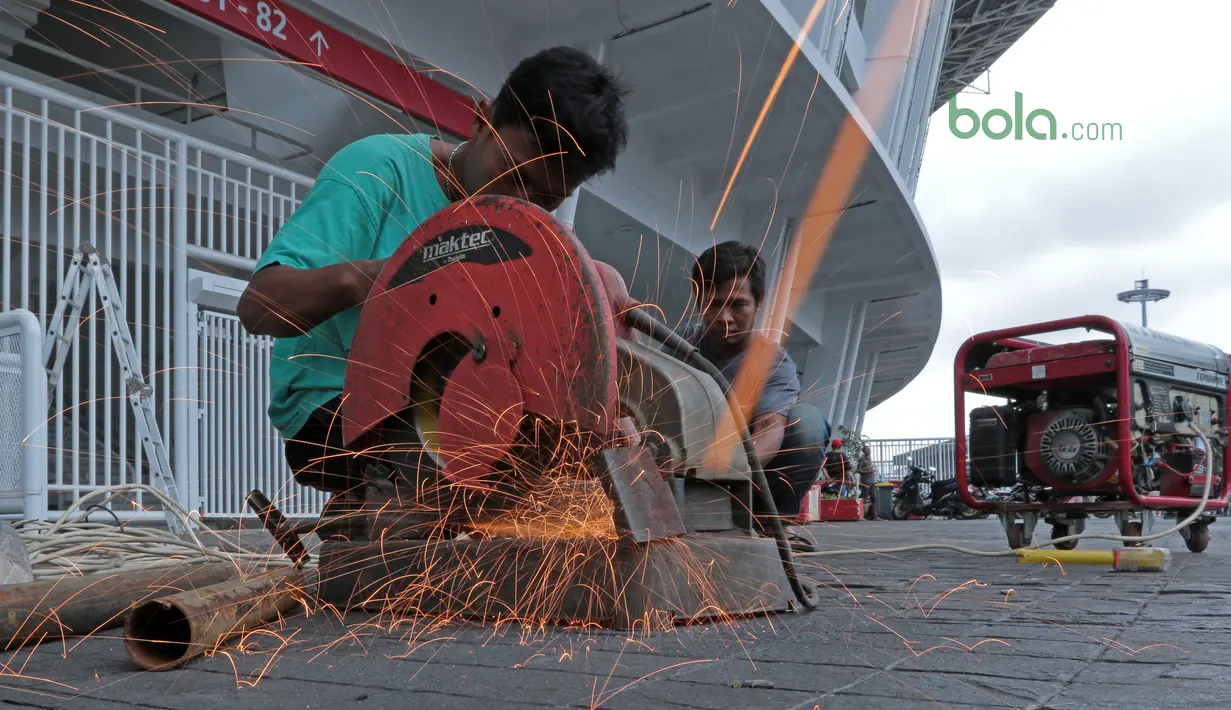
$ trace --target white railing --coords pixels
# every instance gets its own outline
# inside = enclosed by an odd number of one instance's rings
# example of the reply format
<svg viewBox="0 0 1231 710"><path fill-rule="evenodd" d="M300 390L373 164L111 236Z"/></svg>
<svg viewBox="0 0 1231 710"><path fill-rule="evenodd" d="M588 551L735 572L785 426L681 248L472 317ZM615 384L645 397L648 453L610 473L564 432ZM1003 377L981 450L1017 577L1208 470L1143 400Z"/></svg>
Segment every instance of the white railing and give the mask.
<svg viewBox="0 0 1231 710"><path fill-rule="evenodd" d="M184 504L196 508L203 492L217 487L219 477L235 477L253 464L247 460L221 471L201 466L202 458L218 444L202 437L269 438L263 411L222 413L241 422L223 429L199 426L219 411L220 404L199 395L202 379L213 375L198 372L197 308L188 297L189 267L246 280L252 265L311 184L309 179L121 111L98 109L97 104L0 71L0 136L3 140L0 228L4 248L0 258L0 306L31 310L45 329L73 249L85 240L95 245L113 267L148 384L152 384L164 440L168 441L178 488L187 494ZM118 484L149 481L141 449L133 437L118 370L95 316L82 321L49 415L48 510L53 515L87 491ZM316 502L299 504L300 488L268 478L278 505L310 513ZM210 513L231 516L243 512L232 497ZM147 508L139 498L133 502L134 516ZM85 310L93 314L98 306L91 301ZM269 447L280 449L275 436Z"/></svg>
<svg viewBox="0 0 1231 710"><path fill-rule="evenodd" d="M43 333L38 318L27 310L15 309L0 314L0 516L19 516L24 519L37 519L46 515L47 460L47 392L48 382L42 358Z"/></svg>
<svg viewBox="0 0 1231 710"><path fill-rule="evenodd" d="M955 444L953 438L918 438L916 439L875 439L866 441L872 450L872 459L877 468L878 480L889 481L899 480L905 476L911 463L928 468L936 468L935 476L937 480L950 479L956 476Z"/></svg>
<svg viewBox="0 0 1231 710"><path fill-rule="evenodd" d="M130 92L123 100L137 106L143 106L147 100L155 104L182 107L168 112L173 113L183 112L186 125L213 116L221 116L226 107L210 106L206 97L191 92L175 93L84 59L72 53L30 37L15 32L13 28L9 28L7 37L4 25L0 22L0 40L24 45L71 63L100 76L106 76L109 83L120 84L129 88ZM289 161L311 154L313 148L305 143L232 115L224 117L229 124L242 127L249 131L250 149L256 153L261 136L271 138L290 147L293 151L279 159ZM197 63L198 75L204 72L206 67ZM25 25L20 25L20 30L25 31ZM188 81L193 83L197 76Z"/></svg>
<svg viewBox="0 0 1231 710"><path fill-rule="evenodd" d="M270 397L269 365L274 340L268 337L252 336L243 329L236 316L224 313L203 311L198 315L199 390L202 401L213 405L204 409L200 422L200 470L207 475L201 476L200 507L203 515L233 515L245 510L245 497L255 487L274 499L284 501L281 512L291 516L318 514L326 499L325 493L295 486L284 458L282 440L266 415Z"/></svg>

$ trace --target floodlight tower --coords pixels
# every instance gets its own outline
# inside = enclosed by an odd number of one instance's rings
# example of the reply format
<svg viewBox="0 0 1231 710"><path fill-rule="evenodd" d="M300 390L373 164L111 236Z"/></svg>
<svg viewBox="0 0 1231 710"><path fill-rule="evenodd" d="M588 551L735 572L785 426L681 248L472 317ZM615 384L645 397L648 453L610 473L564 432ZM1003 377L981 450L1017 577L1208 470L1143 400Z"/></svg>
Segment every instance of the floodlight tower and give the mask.
<svg viewBox="0 0 1231 710"><path fill-rule="evenodd" d="M1143 328L1147 326L1147 303L1160 301L1170 296L1170 290L1149 288L1149 279L1135 280L1135 289L1117 293L1118 300L1125 303L1141 303L1141 324Z"/></svg>

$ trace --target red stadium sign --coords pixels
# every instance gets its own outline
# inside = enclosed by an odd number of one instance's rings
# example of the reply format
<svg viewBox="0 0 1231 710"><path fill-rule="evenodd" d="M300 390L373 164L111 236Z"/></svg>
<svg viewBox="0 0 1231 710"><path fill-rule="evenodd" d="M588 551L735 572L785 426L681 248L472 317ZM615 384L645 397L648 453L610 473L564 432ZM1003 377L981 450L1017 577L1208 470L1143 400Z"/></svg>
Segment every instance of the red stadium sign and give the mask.
<svg viewBox="0 0 1231 710"><path fill-rule="evenodd" d="M319 72L334 80L400 108L409 114L454 135L468 138L472 127L474 100L431 79L422 73L410 69L399 61L297 10L271 0L167 0L173 4Z"/></svg>

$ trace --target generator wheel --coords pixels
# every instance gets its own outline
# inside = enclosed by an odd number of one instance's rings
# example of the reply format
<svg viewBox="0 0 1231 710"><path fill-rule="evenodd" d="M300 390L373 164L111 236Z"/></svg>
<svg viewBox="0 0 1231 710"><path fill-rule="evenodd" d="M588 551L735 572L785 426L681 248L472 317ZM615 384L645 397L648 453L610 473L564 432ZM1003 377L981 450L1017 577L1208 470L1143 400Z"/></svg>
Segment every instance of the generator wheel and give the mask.
<svg viewBox="0 0 1231 710"><path fill-rule="evenodd" d="M1025 526L1023 522L1018 521L1007 526L1006 532L1011 549L1021 549L1030 544L1030 540L1026 539Z"/></svg>
<svg viewBox="0 0 1231 710"><path fill-rule="evenodd" d="M1078 533L1076 525L1071 525L1053 524L1051 531L1051 539L1054 540L1072 535ZM1078 546L1079 540L1069 540L1069 541L1053 545L1057 550L1073 550Z"/></svg>
<svg viewBox="0 0 1231 710"><path fill-rule="evenodd" d="M1125 524L1121 534L1127 537L1140 537L1143 529L1141 521L1130 521ZM1140 547L1147 545L1143 542L1126 542L1123 543L1125 547Z"/></svg>
<svg viewBox="0 0 1231 710"><path fill-rule="evenodd" d="M1207 548L1210 540L1210 536L1208 526L1204 525L1190 525L1189 534L1185 540L1186 545L1190 552L1197 553L1204 552Z"/></svg>

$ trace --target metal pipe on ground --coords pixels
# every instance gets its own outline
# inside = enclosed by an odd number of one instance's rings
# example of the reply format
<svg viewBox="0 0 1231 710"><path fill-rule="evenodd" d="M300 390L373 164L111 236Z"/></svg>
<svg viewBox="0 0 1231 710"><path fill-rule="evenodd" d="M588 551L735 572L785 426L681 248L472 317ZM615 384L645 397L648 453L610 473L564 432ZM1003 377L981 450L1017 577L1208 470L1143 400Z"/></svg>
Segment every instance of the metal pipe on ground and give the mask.
<svg viewBox="0 0 1231 710"><path fill-rule="evenodd" d="M0 639L8 651L29 644L71 636L83 636L122 625L127 611L136 605L160 597L196 588L208 587L235 577L239 572L234 564L221 562L199 562L147 570L79 577L73 576L0 587Z"/></svg>
<svg viewBox="0 0 1231 710"><path fill-rule="evenodd" d="M234 580L149 601L133 608L125 622L125 645L131 659L146 670L170 670L201 654L218 647L233 637L242 635L285 615L298 605L298 596L305 595L303 571L294 566L244 580Z"/></svg>

